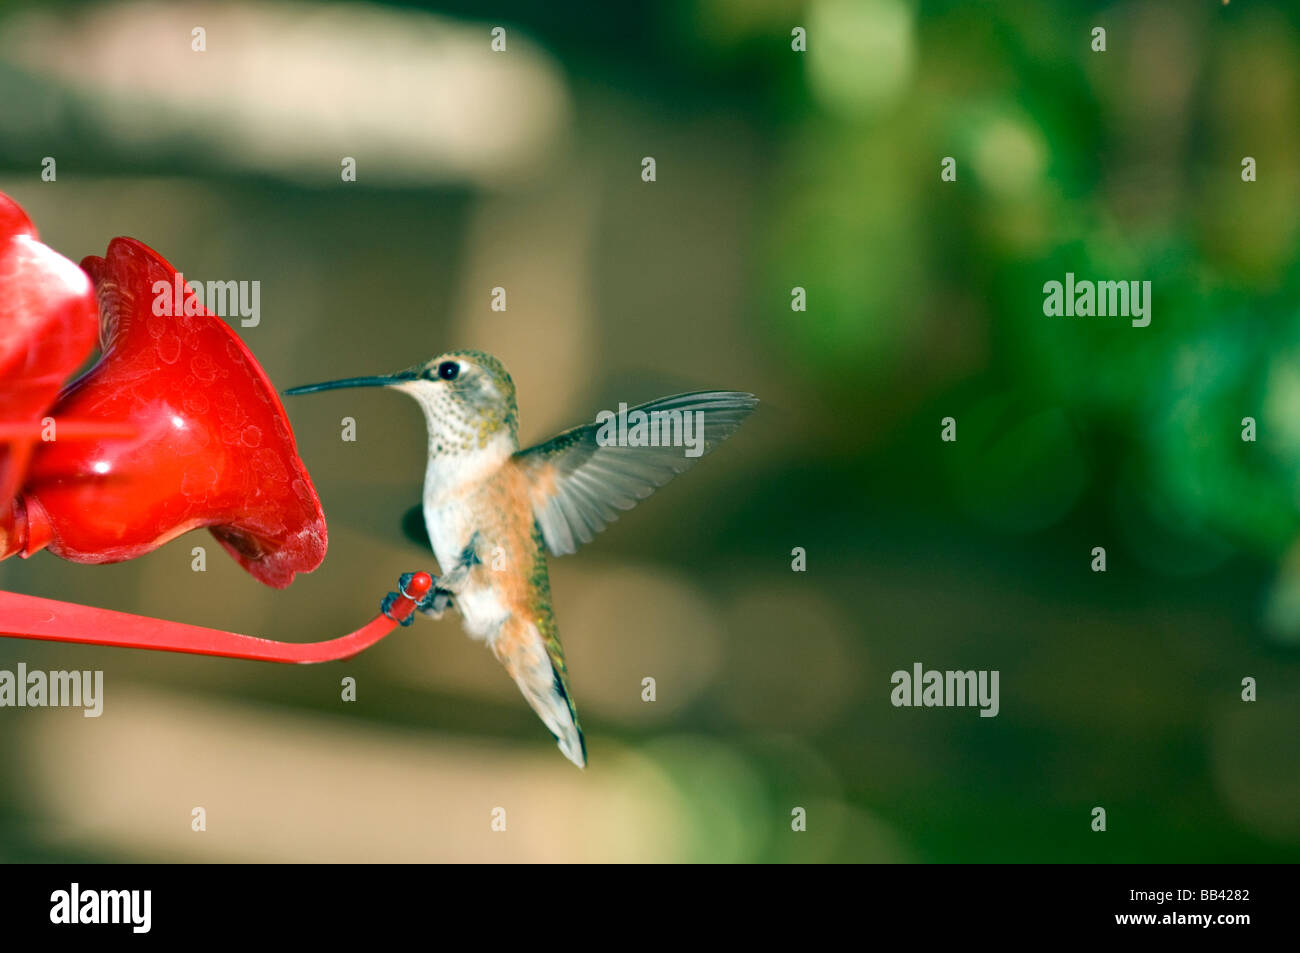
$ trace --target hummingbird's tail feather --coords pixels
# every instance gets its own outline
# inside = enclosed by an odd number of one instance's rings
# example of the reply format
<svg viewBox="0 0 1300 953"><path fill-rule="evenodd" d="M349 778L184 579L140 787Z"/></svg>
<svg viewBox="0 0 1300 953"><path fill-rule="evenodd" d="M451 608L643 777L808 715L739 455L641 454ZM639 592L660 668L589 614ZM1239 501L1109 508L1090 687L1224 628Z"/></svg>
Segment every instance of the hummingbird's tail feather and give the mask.
<svg viewBox="0 0 1300 953"><path fill-rule="evenodd" d="M513 615L503 626L491 645L494 653L515 681L524 697L554 737L561 752L578 767L586 768L586 746L576 709L568 690L563 656L557 638L544 636L536 624Z"/></svg>

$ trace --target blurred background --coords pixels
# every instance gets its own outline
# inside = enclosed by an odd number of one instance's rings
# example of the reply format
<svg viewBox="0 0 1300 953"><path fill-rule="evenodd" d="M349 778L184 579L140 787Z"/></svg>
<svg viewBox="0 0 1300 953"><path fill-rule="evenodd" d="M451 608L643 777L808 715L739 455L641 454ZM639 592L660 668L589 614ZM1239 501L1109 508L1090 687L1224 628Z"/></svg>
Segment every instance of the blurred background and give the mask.
<svg viewBox="0 0 1300 953"><path fill-rule="evenodd" d="M454 346L491 350L515 375L525 445L626 402L711 386L755 391L761 410L724 448L551 569L557 617L591 758L585 773L570 766L489 652L463 635L457 619L421 620L350 661L305 668L0 639L0 666L104 670L104 716L67 709L4 709L0 721L0 856L7 860L532 861L1298 861L1300 851L1300 10L1285 2L919 3L902 0L683 0L616 3L0 3L0 188L24 206L46 243L76 261L126 234L149 243L192 279L261 281L261 325L237 329L278 387L395 370ZM395 393L341 390L286 403L331 527L326 563L282 593L257 584L200 531L129 564L78 567L45 554L0 564L1 587L295 642L336 637L366 621L402 571L435 566L399 529L421 486L425 439L417 405ZM927 668L1000 670L1001 713L891 707L891 672ZM1152 321L1044 317L1042 284L1064 276L1152 281ZM957 158L957 181L940 181L942 157ZM1089 829L1094 806L1107 809L1107 833ZM946 416L958 420L957 443L939 441ZM507 833L489 830L494 807L507 809ZM1257 678L1259 701L1240 700L1244 677ZM341 182L341 157L356 158L356 182ZM1258 181L1242 182L1242 157L1257 159ZM44 156L57 159L57 181L40 181ZM1107 549L1107 572L1090 571L1095 546ZM193 807L206 808L207 831L190 831ZM1258 441L1240 439L1245 416L1258 420ZM208 551L207 572L190 570L196 545ZM357 679L357 701L340 700L345 676ZM507 311L492 311L492 288L507 289Z"/></svg>

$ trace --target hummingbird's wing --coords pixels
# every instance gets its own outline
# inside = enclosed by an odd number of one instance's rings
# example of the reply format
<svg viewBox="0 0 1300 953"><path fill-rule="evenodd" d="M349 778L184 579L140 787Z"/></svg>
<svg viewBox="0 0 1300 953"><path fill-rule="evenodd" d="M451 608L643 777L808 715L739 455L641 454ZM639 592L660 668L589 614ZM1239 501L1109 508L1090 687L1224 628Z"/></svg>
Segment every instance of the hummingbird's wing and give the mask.
<svg viewBox="0 0 1300 953"><path fill-rule="evenodd" d="M759 403L752 394L730 391L706 391L666 397L640 405L627 412L628 421L645 420L671 421L675 415L700 412L703 429L702 444L696 447L672 446L632 446L610 441L611 424L595 423L570 429L547 442L516 453L515 460L528 477L533 511L549 550L557 556L575 552L579 544L591 541L622 510L627 510L693 464L732 434ZM614 421L612 435L618 437L618 420ZM686 450L700 450L697 456L688 456ZM684 432L679 425L676 433L680 439Z"/></svg>

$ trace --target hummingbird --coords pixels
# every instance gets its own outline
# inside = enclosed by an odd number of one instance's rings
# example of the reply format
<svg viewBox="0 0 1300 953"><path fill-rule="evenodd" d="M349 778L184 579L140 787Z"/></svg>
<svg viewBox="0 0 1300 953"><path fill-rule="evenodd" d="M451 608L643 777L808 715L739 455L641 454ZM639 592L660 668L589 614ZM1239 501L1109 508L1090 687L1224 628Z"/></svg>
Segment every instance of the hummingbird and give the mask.
<svg viewBox="0 0 1300 953"><path fill-rule="evenodd" d="M422 497L424 524L441 574L417 608L436 620L454 606L469 637L487 644L570 761L582 769L586 764L586 747L555 621L548 575L548 557L571 554L614 520L729 437L758 405L753 394L733 391L702 391L661 398L618 413L602 412L594 423L574 427L543 443L520 450L515 385L503 364L489 353L457 349L394 374L336 380L286 389L287 396L341 388L382 387L404 392L420 404L427 424L428 454ZM381 605L385 615L398 594L390 592Z"/></svg>

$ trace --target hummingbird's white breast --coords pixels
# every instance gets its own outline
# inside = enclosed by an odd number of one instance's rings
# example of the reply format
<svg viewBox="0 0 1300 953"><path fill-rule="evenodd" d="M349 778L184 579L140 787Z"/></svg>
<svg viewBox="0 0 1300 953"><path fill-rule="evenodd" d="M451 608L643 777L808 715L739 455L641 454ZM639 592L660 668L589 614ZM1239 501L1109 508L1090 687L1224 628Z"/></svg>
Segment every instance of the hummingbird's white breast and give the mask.
<svg viewBox="0 0 1300 953"><path fill-rule="evenodd" d="M495 510L502 503L491 489L513 452L510 438L504 434L481 449L469 452L435 454L432 447L425 480L423 504L426 527L441 572L445 574L454 570L469 557L480 562L453 597L467 632L475 638L490 641L512 613L495 581L491 565L496 555L510 551L512 541L502 538L503 521Z"/></svg>

